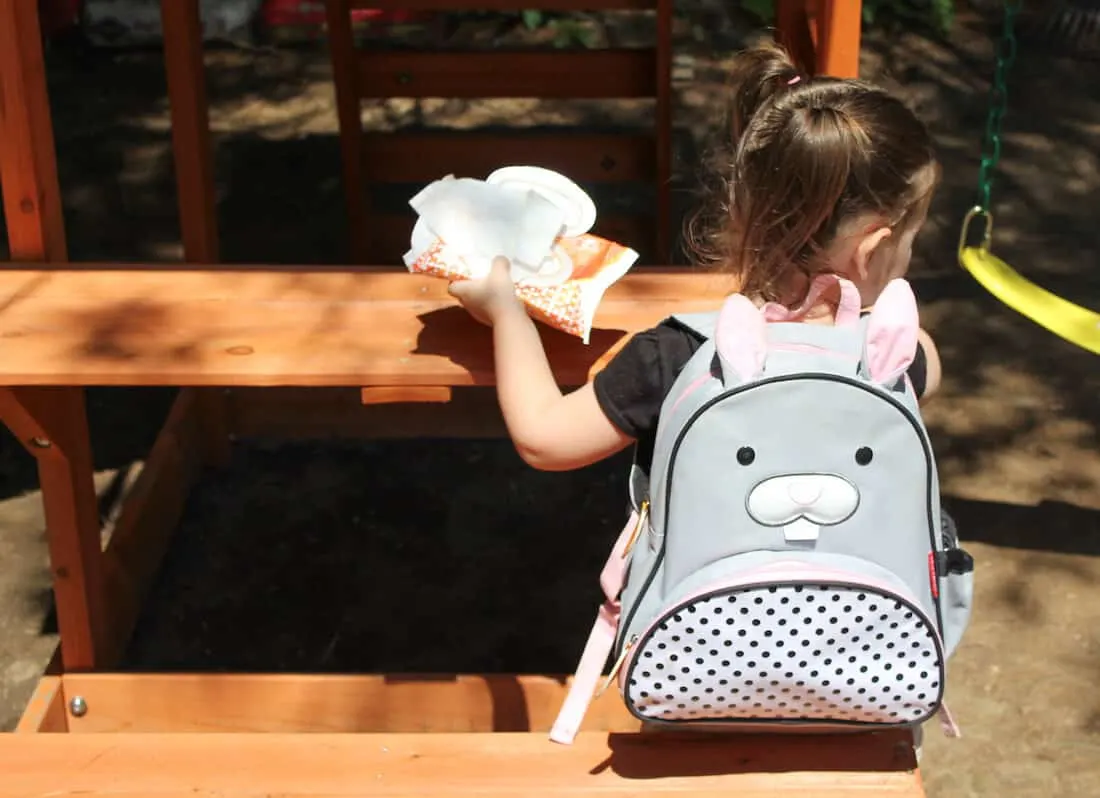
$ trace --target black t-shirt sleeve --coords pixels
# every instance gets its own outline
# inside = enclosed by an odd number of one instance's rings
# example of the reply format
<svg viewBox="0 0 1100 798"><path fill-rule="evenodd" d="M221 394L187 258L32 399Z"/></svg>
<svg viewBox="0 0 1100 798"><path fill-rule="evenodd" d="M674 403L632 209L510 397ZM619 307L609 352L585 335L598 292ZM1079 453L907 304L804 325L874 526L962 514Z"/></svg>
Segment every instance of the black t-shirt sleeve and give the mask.
<svg viewBox="0 0 1100 798"><path fill-rule="evenodd" d="M697 334L672 319L652 328L634 335L594 379L594 391L601 408L610 421L626 435L637 439L655 431L658 416L666 395L671 389L678 375L703 341Z"/></svg>

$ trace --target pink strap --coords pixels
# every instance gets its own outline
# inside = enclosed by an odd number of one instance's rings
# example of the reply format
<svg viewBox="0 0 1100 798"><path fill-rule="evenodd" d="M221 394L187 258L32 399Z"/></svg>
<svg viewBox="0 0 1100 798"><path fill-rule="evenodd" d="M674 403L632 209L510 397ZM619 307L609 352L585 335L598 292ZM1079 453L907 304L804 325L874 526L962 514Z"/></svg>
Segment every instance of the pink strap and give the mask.
<svg viewBox="0 0 1100 798"><path fill-rule="evenodd" d="M797 320L806 314L818 301L822 293L834 284L839 284L841 292L841 299L837 310L835 322L836 326L849 326L858 323L861 306L861 299L857 288L852 282L835 274L818 275L811 283L808 293L800 306L792 310L774 302L767 302L761 310L767 322L780 322Z"/></svg>
<svg viewBox="0 0 1100 798"><path fill-rule="evenodd" d="M959 738L962 736L961 729L958 725L948 707L946 702L942 702L937 713L940 722L941 728L945 736L952 738Z"/></svg>
<svg viewBox="0 0 1100 798"><path fill-rule="evenodd" d="M567 745L572 743L600 681L601 675L614 641L619 619L619 606L617 601L604 603L601 607L590 634L566 698L550 732L550 740Z"/></svg>
<svg viewBox="0 0 1100 798"><path fill-rule="evenodd" d="M564 744L572 743L599 683L603 669L614 642L620 616L619 595L623 586L627 564L626 549L634 535L641 519L638 511L633 511L619 536L601 573L600 580L606 599L600 608L580 660L572 683L550 733L550 740Z"/></svg>

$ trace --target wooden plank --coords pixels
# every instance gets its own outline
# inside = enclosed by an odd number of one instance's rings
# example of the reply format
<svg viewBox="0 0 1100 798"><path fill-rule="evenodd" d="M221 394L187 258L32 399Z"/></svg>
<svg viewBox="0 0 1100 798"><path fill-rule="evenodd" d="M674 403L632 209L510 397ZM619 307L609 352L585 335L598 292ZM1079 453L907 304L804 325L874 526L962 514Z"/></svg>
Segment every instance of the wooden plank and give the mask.
<svg viewBox="0 0 1100 798"><path fill-rule="evenodd" d="M916 798L923 795L911 755L893 734L859 740L838 738L678 738L657 734L611 734L590 732L581 734L572 746L552 745L542 733L336 735L332 734L155 734L19 735L0 745L0 798L34 795L131 796L146 798L258 798L262 796L417 796L556 795L634 798L643 794L689 794L697 798L774 798L787 795L837 798L855 795Z"/></svg>
<svg viewBox="0 0 1100 798"><path fill-rule="evenodd" d="M66 671L89 670L106 664L105 654L110 633L105 613L99 518L83 391L77 388L52 387L0 388L0 419L36 458L44 506L47 537L64 667Z"/></svg>
<svg viewBox="0 0 1100 798"><path fill-rule="evenodd" d="M536 97L551 99L583 98L651 98L656 92L656 61L653 49L629 49L467 52L367 51L359 53L358 85L361 97L376 99L392 97L451 97L455 98Z"/></svg>
<svg viewBox="0 0 1100 798"><path fill-rule="evenodd" d="M533 0L460 0L350 0L350 7L356 9L451 11L521 11L529 8L544 11L567 12L571 11L652 10L655 6L655 0Z"/></svg>
<svg viewBox="0 0 1100 798"><path fill-rule="evenodd" d="M818 19L819 35L819 45L817 49L817 73L842 78L859 78L862 15L861 4L847 0L818 0L820 11Z"/></svg>
<svg viewBox="0 0 1100 798"><path fill-rule="evenodd" d="M13 261L67 261L67 254L60 189L58 181L54 137L48 98L37 4L23 0L0 0L0 171L10 256Z"/></svg>
<svg viewBox="0 0 1100 798"><path fill-rule="evenodd" d="M218 261L218 239L213 171L203 57L202 28L197 0L161 0L162 27L172 35L165 36L164 56L171 110L173 147L181 233L185 261L192 263L212 264Z"/></svg>
<svg viewBox="0 0 1100 798"><path fill-rule="evenodd" d="M154 578L180 516L190 489L201 468L198 393L195 389L184 389L177 397L136 481L127 496L103 557L103 566L107 608L112 631L107 659L116 662L121 658L137 619L142 602Z"/></svg>
<svg viewBox="0 0 1100 798"><path fill-rule="evenodd" d="M538 166L558 171L577 181L608 182L631 180L651 182L656 174L655 142L653 135L622 133L583 134L565 130L543 131L510 130L505 132L473 133L462 131L427 131L367 134L364 138L364 161L367 174L376 182L428 182L449 174L482 178L499 167L517 164Z"/></svg>
<svg viewBox="0 0 1100 798"><path fill-rule="evenodd" d="M471 319L447 293L447 281L395 271L284 269L169 270L157 267L97 271L93 267L46 273L16 269L0 271L0 337L4 342L4 356L0 361L0 385L339 386L411 385L450 386L495 384L489 330ZM603 364L607 353L632 332L649 327L674 312L715 310L732 286L728 276L681 269L638 269L611 287L600 304L590 345L546 327L541 328L559 384L578 385Z"/></svg>
<svg viewBox="0 0 1100 798"><path fill-rule="evenodd" d="M375 214L376 224L372 225L371 231L370 250L375 262L393 264L395 268L403 268L403 255L408 250L411 233L416 217L411 209L406 213ZM599 215L591 232L596 235L631 246L644 254L654 241L654 218L650 215L615 215Z"/></svg>
<svg viewBox="0 0 1100 798"><path fill-rule="evenodd" d="M345 195L345 210L347 218L351 263L365 263L369 260L368 238L369 224L367 219L368 207L364 183L363 162L362 127L356 55L348 0L326 0L326 16L330 56L333 74L340 139L342 167L342 179Z"/></svg>
<svg viewBox="0 0 1100 798"><path fill-rule="evenodd" d="M524 675L325 675L303 674L80 674L65 677L65 694L83 696L89 712L69 722L72 732L177 732L348 733L390 732L396 733L548 732L562 704L570 681L566 676ZM594 701L585 719L585 731L637 731L640 725L627 710L613 689Z"/></svg>
<svg viewBox="0 0 1100 798"><path fill-rule="evenodd" d="M229 404L234 433L241 438L314 439L390 439L421 438L498 439L507 438L507 431L500 413L494 388L456 388L449 402L387 403L363 405L360 393L352 389L332 388L240 388L230 391Z"/></svg>
<svg viewBox="0 0 1100 798"><path fill-rule="evenodd" d="M47 675L41 678L15 729L15 733L62 733L69 732L62 681L60 677Z"/></svg>
<svg viewBox="0 0 1100 798"><path fill-rule="evenodd" d="M446 386L407 386L401 387L376 386L362 388L360 392L360 400L363 405L368 405L427 402L432 403L446 403L451 401L453 393L452 387Z"/></svg>

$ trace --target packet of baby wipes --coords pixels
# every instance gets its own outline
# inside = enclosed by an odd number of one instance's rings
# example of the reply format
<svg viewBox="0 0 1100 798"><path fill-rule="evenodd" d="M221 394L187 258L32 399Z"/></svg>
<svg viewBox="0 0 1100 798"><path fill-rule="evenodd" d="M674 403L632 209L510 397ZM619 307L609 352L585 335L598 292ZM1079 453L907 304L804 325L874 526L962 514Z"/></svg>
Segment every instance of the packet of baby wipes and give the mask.
<svg viewBox="0 0 1100 798"><path fill-rule="evenodd" d="M499 168L483 181L449 175L427 186L409 201L418 216L404 261L410 271L451 280L484 278L494 257L502 255L510 260L517 294L533 317L588 343L594 316L606 289L629 271L639 255L631 248L588 233L597 218L592 199L570 179L550 170L527 166Z"/></svg>

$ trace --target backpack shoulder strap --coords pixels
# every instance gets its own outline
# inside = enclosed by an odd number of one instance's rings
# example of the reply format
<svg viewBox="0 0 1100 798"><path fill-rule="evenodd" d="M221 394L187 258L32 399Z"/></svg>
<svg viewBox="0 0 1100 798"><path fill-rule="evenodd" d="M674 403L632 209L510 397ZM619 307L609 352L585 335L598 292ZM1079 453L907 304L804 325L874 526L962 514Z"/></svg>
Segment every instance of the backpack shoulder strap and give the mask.
<svg viewBox="0 0 1100 798"><path fill-rule="evenodd" d="M716 327L719 314L716 310L711 312L684 314L675 314L671 318L680 324L694 331L700 335L705 339L709 340L713 338Z"/></svg>

